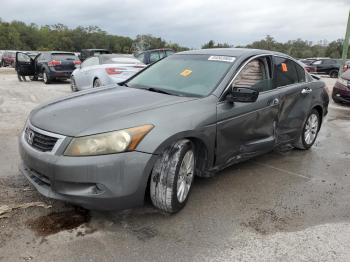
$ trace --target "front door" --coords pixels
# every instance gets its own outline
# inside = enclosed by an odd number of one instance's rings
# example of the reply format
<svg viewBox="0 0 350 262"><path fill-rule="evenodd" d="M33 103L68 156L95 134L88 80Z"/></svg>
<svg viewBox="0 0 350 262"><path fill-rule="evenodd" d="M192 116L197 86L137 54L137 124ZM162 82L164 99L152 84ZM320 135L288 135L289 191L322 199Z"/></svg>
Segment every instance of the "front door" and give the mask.
<svg viewBox="0 0 350 262"><path fill-rule="evenodd" d="M35 72L35 67L34 60L28 55L24 53L20 52L16 52L16 70L19 75L24 76L34 76Z"/></svg>
<svg viewBox="0 0 350 262"><path fill-rule="evenodd" d="M279 143L285 143L296 139L299 135L305 120L305 119L311 109L313 87L311 82L307 82L304 68L303 68L298 64L288 58L275 56L274 59L273 73L274 77L273 76L274 87L280 90L280 109L276 131L277 135L277 139Z"/></svg>
<svg viewBox="0 0 350 262"><path fill-rule="evenodd" d="M269 151L275 146L275 130L279 108L279 92L273 88L272 81L272 58L268 56L254 59L247 63L238 75L237 75L230 88L246 87L258 90L260 93L256 102L248 103L237 102L231 103L224 100L218 103L217 108L217 141L216 166L224 166L261 153Z"/></svg>

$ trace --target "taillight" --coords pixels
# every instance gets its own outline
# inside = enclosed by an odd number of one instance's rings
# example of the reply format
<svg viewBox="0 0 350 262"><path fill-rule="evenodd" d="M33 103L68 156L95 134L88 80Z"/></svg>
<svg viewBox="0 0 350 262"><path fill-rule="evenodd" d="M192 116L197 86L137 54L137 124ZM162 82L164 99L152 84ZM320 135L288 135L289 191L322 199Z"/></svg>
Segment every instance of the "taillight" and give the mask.
<svg viewBox="0 0 350 262"><path fill-rule="evenodd" d="M61 61L53 60L48 62L48 66L52 66L61 65Z"/></svg>
<svg viewBox="0 0 350 262"><path fill-rule="evenodd" d="M107 74L111 75L120 74L126 69L122 68L105 68L105 70L107 73Z"/></svg>
<svg viewBox="0 0 350 262"><path fill-rule="evenodd" d="M80 65L81 63L81 61L80 60L76 60L72 62L76 65Z"/></svg>

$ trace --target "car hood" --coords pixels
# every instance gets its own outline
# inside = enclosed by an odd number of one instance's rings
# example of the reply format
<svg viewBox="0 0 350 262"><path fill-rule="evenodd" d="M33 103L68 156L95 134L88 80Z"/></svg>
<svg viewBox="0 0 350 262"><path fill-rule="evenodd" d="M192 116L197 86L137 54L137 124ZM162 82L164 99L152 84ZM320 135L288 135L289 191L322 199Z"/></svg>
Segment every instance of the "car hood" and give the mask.
<svg viewBox="0 0 350 262"><path fill-rule="evenodd" d="M117 121L121 118L127 117L133 114L141 113L146 111L192 100L197 99L192 97L182 97L163 94L139 89L124 87L111 87L107 88L101 88L97 90L90 90L77 93L61 99L56 100L41 106L33 110L29 119L32 125L41 129L51 132L68 136L76 136L90 134L88 129L95 130L98 125L104 126L103 124ZM116 128L111 130L100 130L100 133L120 129L117 125ZM120 127L127 128L130 126Z"/></svg>

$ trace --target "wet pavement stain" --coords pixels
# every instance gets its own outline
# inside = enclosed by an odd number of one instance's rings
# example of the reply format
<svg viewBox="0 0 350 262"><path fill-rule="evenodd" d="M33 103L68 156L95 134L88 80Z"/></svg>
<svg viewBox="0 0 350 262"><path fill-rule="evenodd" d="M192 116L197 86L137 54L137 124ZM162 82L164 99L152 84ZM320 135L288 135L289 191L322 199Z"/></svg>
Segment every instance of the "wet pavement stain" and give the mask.
<svg viewBox="0 0 350 262"><path fill-rule="evenodd" d="M59 232L67 230L71 230L78 227L83 224L89 222L91 217L88 211L84 209L78 208L77 209L68 211L51 213L47 215L39 217L35 219L29 219L26 223L27 226L36 233L36 235L45 237L46 236L58 233Z"/></svg>

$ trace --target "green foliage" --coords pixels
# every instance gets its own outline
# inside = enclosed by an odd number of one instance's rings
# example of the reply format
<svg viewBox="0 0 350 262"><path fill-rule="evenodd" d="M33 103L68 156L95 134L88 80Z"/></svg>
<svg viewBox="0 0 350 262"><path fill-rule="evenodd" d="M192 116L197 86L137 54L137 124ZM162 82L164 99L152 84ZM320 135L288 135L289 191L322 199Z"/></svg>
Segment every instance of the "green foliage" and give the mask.
<svg viewBox="0 0 350 262"><path fill-rule="evenodd" d="M19 21L5 22L0 17L0 50L35 50L46 51L50 50L67 51L74 51L78 52L82 49L91 48L103 48L108 49L115 53L130 53L143 50L162 48L171 48L178 52L190 49L182 46L176 43L168 42L161 38L153 36L149 34L137 35L136 39L132 39L128 37L109 34L96 26L89 26L85 27L79 26L73 29L68 28L66 25L62 24L39 26L35 24L26 24ZM290 40L284 43L277 42L272 36L268 35L263 39L242 47L270 50L282 52L297 58L318 57L323 57L340 58L342 52L343 40L341 39L331 42L327 45L325 41L315 44L309 41L305 41L300 39L294 40ZM203 44L201 48L227 48L234 46L227 43L215 43L214 39L208 42ZM350 48L347 56L350 57Z"/></svg>
<svg viewBox="0 0 350 262"><path fill-rule="evenodd" d="M209 42L204 44L203 46L202 44L202 49L215 48L226 48L233 47L233 46L226 43L218 43L216 44L214 40L210 40Z"/></svg>
<svg viewBox="0 0 350 262"><path fill-rule="evenodd" d="M103 48L108 49L115 53L131 53L134 51L168 47L179 51L188 50L188 48L179 45L175 43L167 42L159 37L155 37L151 35L138 35L135 40L128 37L115 35L111 35L96 26L78 27L71 29L62 24L39 26L35 24L28 24L18 21L7 23L0 19L0 50L33 50L46 51L50 50L67 51L74 51L78 52L82 49L91 48Z"/></svg>

